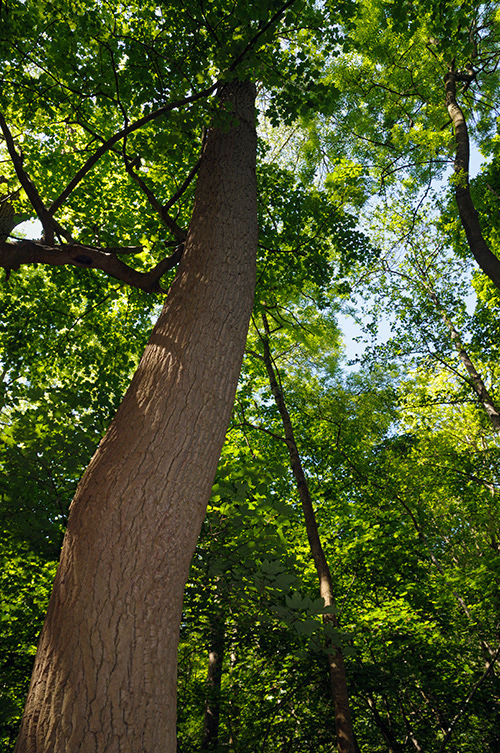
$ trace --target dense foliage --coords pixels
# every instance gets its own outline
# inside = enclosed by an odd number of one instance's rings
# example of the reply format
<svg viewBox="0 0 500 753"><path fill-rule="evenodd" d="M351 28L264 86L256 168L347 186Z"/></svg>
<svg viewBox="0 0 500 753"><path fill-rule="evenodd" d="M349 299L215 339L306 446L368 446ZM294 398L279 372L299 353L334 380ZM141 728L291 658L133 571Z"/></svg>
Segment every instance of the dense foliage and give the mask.
<svg viewBox="0 0 500 753"><path fill-rule="evenodd" d="M234 412L186 592L179 655L179 751L333 752L336 737L325 661L330 640L343 647L356 737L361 752L493 753L500 749L500 622L499 425L495 425L500 346L498 288L475 267L454 203L451 169L456 149L445 103L443 77L449 69L473 71L459 93L471 135L487 159L470 187L484 235L494 254L499 248L500 159L497 119L500 8L497 3L363 0L346 3L207 2L113 4L9 1L0 5L1 115L9 125L24 169L58 224L39 214L45 235L94 247L135 247L131 266L145 272L178 246L189 223L197 161L218 81L253 76L259 87L259 247L257 295ZM1 320L0 479L1 540L0 751L13 747L70 503L78 480L119 404L142 351L162 300L93 269L37 264L12 271L0 285ZM282 425L262 359L266 338L294 430L334 586L336 627L325 617ZM0 182L20 221L38 215L8 148L7 130L0 142ZM367 338L361 358L348 365L349 312L360 320ZM102 144L110 145L97 162L89 163ZM265 337L262 314L271 325ZM22 237L21 223L10 240ZM173 272L161 278L165 289Z"/></svg>

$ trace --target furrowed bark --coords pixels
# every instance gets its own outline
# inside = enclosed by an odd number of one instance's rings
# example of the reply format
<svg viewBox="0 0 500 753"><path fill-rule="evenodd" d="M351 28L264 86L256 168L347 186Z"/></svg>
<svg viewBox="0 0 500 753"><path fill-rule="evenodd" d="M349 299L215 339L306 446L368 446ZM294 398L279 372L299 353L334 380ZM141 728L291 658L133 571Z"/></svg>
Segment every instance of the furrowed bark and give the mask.
<svg viewBox="0 0 500 753"><path fill-rule="evenodd" d="M117 414L82 479L73 502L55 584L40 641L16 753L174 753L176 749L176 685L177 649L184 585L208 500L236 389L253 299L257 242L255 96L253 85L235 82L223 88L220 107L229 106L237 122L226 133L212 128L205 144L187 241L177 274L139 366Z"/></svg>
<svg viewBox="0 0 500 753"><path fill-rule="evenodd" d="M467 239L469 247L476 261L485 274L492 280L496 287L500 289L500 261L492 252L482 234L478 214L473 202L470 191L469 176L470 145L467 124L464 114L457 102L456 95L456 81L464 79L454 71L449 71L445 77L446 106L454 127L456 147L456 153L454 165L455 177L455 195L460 217Z"/></svg>
<svg viewBox="0 0 500 753"><path fill-rule="evenodd" d="M261 338L263 350L263 358L266 368L272 393L281 418L292 469L303 510L308 540L319 580L320 594L326 607L335 606L331 574L321 542L312 500L294 434L292 422L285 403L284 398L276 377L268 340L269 328L265 314L262 314L266 335ZM351 717L344 660L341 648L329 642L328 662L331 690L335 713L335 720L337 739L337 750L341 753L357 753ZM323 620L337 627L338 623L335 614L327 614Z"/></svg>

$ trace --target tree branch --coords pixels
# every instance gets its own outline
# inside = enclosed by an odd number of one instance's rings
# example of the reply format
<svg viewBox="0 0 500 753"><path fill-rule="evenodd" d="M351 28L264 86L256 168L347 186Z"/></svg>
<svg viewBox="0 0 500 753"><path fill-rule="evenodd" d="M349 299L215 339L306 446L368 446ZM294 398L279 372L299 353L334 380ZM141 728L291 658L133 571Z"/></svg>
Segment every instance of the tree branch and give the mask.
<svg viewBox="0 0 500 753"><path fill-rule="evenodd" d="M450 333L450 337L459 357L469 376L468 382L473 388L480 403L488 417L494 430L500 432L500 414L495 403L484 382L481 375L477 370L468 353L457 330L440 301L437 295L430 285L426 285L427 292L429 297L437 309Z"/></svg>
<svg viewBox="0 0 500 753"><path fill-rule="evenodd" d="M287 9L293 5L296 0L288 0L271 18L263 27L259 29L255 36L250 40L242 51L229 67L228 71L234 71L235 69L244 58L249 51L253 48L259 39L284 13Z"/></svg>
<svg viewBox="0 0 500 753"><path fill-rule="evenodd" d="M44 230L44 238L47 244L52 245L54 241L54 233L56 232L61 236L70 242L72 241L70 234L62 228L52 216L50 212L45 206L40 196L36 187L24 169L22 156L17 152L11 132L2 114L0 112L0 127L4 136L8 151L18 178L42 225Z"/></svg>
<svg viewBox="0 0 500 753"><path fill-rule="evenodd" d="M134 168L136 160L131 161L124 152L125 167L127 172L137 184L146 196L150 204L159 215L163 223L173 234L177 240L181 243L185 241L187 234L169 215L165 207L156 198L153 193L139 175L135 172ZM138 163L141 163L139 158Z"/></svg>
<svg viewBox="0 0 500 753"><path fill-rule="evenodd" d="M160 117L173 110L196 101L213 93L220 86L218 81L215 84L191 96L170 103L129 124L105 141L87 160L59 196L51 205L48 210L51 216L60 208L75 188L103 155L115 144L128 135L150 122Z"/></svg>
<svg viewBox="0 0 500 753"><path fill-rule="evenodd" d="M173 206L186 190L196 175L199 169L201 162L201 156L192 168L188 175L179 188L169 200L163 207L164 210L167 211Z"/></svg>
<svg viewBox="0 0 500 753"><path fill-rule="evenodd" d="M233 424L234 427L239 428L245 427L262 432L283 443L288 443L285 437L279 435L264 427L253 424L247 420L243 420L243 421Z"/></svg>
<svg viewBox="0 0 500 753"><path fill-rule="evenodd" d="M457 723L466 711L468 705L479 688L491 673L496 662L500 654L500 643L491 659L486 665L486 668L481 676L473 685L464 701L462 706L452 721L447 731L438 753L443 753L452 734Z"/></svg>
<svg viewBox="0 0 500 753"><path fill-rule="evenodd" d="M0 264L7 272L7 279L12 270L17 270L22 265L41 263L55 265L71 265L79 267L99 269L114 278L122 281L129 285L151 293L162 293L166 292L159 283L161 277L178 263L182 254L183 247L179 246L173 254L159 262L155 267L148 272L142 272L135 270L117 258L116 253L130 254L140 252L141 247L131 247L104 249L80 245L75 243L59 246L49 246L32 240L24 240L17 243L0 242Z"/></svg>

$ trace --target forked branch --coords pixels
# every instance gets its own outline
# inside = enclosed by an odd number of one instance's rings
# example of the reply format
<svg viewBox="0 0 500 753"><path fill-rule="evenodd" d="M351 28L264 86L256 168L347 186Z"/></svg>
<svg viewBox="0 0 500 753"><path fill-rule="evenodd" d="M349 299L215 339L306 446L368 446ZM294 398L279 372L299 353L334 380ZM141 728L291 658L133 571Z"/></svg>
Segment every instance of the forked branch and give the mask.
<svg viewBox="0 0 500 753"><path fill-rule="evenodd" d="M44 238L47 244L52 245L54 241L54 237L55 233L71 242L72 238L68 232L62 228L52 216L50 212L46 207L35 185L27 173L24 169L22 156L17 151L12 134L2 114L0 112L0 127L2 131L10 157L19 180L43 227L44 231Z"/></svg>

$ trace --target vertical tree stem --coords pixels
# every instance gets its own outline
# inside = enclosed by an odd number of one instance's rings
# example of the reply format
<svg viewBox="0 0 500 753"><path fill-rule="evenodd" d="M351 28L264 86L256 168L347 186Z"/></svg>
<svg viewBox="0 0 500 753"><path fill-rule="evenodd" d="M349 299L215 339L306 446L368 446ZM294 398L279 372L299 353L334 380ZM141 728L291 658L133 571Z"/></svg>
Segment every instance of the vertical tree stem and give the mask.
<svg viewBox="0 0 500 753"><path fill-rule="evenodd" d="M315 513L309 488L295 438L291 419L285 403L284 397L277 380L269 344L269 327L266 315L262 313L265 335L261 336L264 360L272 394L281 417L292 470L303 510L308 540L319 580L320 594L326 606L334 606L333 587L331 573L320 539ZM343 655L340 647L329 641L328 661L332 698L334 703L337 740L338 753L356 753L356 745L352 725ZM327 614L324 619L337 628L338 622L335 614Z"/></svg>

